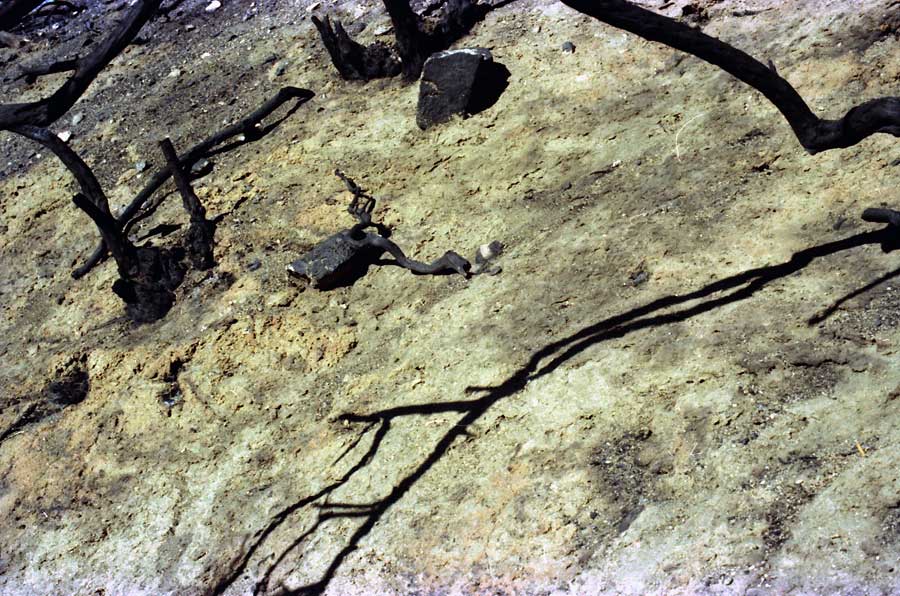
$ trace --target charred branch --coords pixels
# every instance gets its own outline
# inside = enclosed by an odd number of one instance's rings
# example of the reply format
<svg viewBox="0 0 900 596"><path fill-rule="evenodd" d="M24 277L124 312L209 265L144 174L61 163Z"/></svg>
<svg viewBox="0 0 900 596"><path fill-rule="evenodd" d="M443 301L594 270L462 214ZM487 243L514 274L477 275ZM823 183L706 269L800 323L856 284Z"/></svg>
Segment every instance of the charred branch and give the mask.
<svg viewBox="0 0 900 596"><path fill-rule="evenodd" d="M453 43L464 36L492 10L514 0L506 0L495 5L480 3L475 0L448 0L434 16L422 16L413 11L408 0L382 0L392 21L396 39L396 53L399 57L399 69L393 52L385 44L376 43L365 47L351 39L337 20L333 26L327 16L324 22L315 17L313 19L334 64L343 78L351 80L370 80L374 78L394 76L402 72L404 78L411 81L419 78L426 60L434 53L446 49Z"/></svg>
<svg viewBox="0 0 900 596"><path fill-rule="evenodd" d="M56 61L46 64L38 64L24 65L19 67L19 71L15 78L18 79L23 79L29 84L33 84L39 77L76 70L78 65L78 58L73 58Z"/></svg>
<svg viewBox="0 0 900 596"><path fill-rule="evenodd" d="M392 77L398 75L401 71L400 60L386 44L377 41L368 46L364 46L353 40L346 32L340 21L335 20L333 24L330 18L326 16L323 21L313 15L312 20L318 31L323 42L342 78L349 80L359 80L366 81L378 78Z"/></svg>
<svg viewBox="0 0 900 596"><path fill-rule="evenodd" d="M213 249L213 241L215 230L215 223L206 219L206 212L199 198L194 191L186 174L180 165L176 151L170 139L166 138L159 143L178 189L182 197L183 204L190 216L190 224L185 241L187 254L193 266L197 269L203 270L211 268L214 264Z"/></svg>
<svg viewBox="0 0 900 596"><path fill-rule="evenodd" d="M23 38L5 31L0 30L0 47L6 47L15 49L24 46L26 42Z"/></svg>
<svg viewBox="0 0 900 596"><path fill-rule="evenodd" d="M29 14L38 8L45 0L5 0L0 6L0 31L8 31L13 29L20 24L23 19Z"/></svg>
<svg viewBox="0 0 900 596"><path fill-rule="evenodd" d="M128 270L133 253L133 248L123 234L110 212L108 200L93 171L69 145L48 129L29 125L20 125L9 130L37 142L55 154L74 177L83 193L76 196L76 205L88 214L97 226L104 243L109 247L121 270Z"/></svg>
<svg viewBox="0 0 900 596"><path fill-rule="evenodd" d="M366 234L362 242L366 246L378 248L392 255L398 265L416 274L423 275L432 275L444 272L454 272L468 279L471 266L469 261L454 251L447 251L444 255L430 263L426 263L408 258L399 246L389 239L379 235L371 234Z"/></svg>
<svg viewBox="0 0 900 596"><path fill-rule="evenodd" d="M312 98L315 94L310 90L293 87L285 87L256 110L235 123L214 134L194 146L177 159L183 170L189 171L194 163L213 154L215 149L230 139L243 135L248 139L260 136L268 130L259 128L259 124L274 111L291 99L298 99L298 106ZM130 231L135 223L150 214L140 211L154 194L171 176L170 167L166 166L159 170L118 216L118 220L126 234ZM83 276L104 259L107 251L105 244L101 243L83 265L71 273L75 279ZM154 208L160 204L156 203Z"/></svg>
<svg viewBox="0 0 900 596"><path fill-rule="evenodd" d="M609 25L693 55L723 70L762 93L785 117L802 146L811 154L831 149L849 147L876 133L882 133L900 136L900 97L887 97L868 101L849 110L842 118L835 120L822 119L815 115L796 90L773 69L740 50L687 25L639 7L624 0L562 0L564 4Z"/></svg>
<svg viewBox="0 0 900 596"><path fill-rule="evenodd" d="M128 46L143 26L154 15L162 0L141 0L132 7L116 29L91 52L78 60L72 76L54 93L49 97L33 102L0 105L0 130L9 129L14 126L25 124L42 127L47 127L64 115L81 97L99 73L120 53Z"/></svg>
<svg viewBox="0 0 900 596"><path fill-rule="evenodd" d="M873 223L884 223L895 228L900 228L900 211L898 211L886 208L867 208L862 215L862 220Z"/></svg>

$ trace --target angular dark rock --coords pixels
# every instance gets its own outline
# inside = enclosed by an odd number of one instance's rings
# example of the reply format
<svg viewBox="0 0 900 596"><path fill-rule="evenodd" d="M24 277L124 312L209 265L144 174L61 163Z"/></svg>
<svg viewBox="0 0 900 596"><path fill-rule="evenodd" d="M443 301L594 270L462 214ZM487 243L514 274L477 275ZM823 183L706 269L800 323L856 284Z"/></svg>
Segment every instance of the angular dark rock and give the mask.
<svg viewBox="0 0 900 596"><path fill-rule="evenodd" d="M476 114L493 105L508 85L509 71L501 64L494 62L491 52L484 48L475 48L440 52L431 56L425 63L420 89L417 113L417 125L424 130L434 125L448 121L454 114L469 115Z"/></svg>
<svg viewBox="0 0 900 596"><path fill-rule="evenodd" d="M322 241L307 253L286 267L290 275L307 281L315 289L326 290L350 284L365 273L367 266L380 251L370 248L363 248L353 243L346 232L340 232Z"/></svg>

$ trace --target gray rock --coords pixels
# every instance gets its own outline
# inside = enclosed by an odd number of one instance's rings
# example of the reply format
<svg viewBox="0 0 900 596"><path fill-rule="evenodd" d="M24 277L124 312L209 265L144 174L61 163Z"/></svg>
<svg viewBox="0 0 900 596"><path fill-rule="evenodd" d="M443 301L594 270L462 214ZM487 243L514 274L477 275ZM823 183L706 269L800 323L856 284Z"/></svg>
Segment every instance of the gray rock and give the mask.
<svg viewBox="0 0 900 596"><path fill-rule="evenodd" d="M469 115L476 113L493 104L505 88L510 72L503 66L494 62L491 52L484 48L475 48L440 52L433 55L426 61L421 82L417 113L417 124L423 130L451 119L454 114Z"/></svg>
<svg viewBox="0 0 900 596"><path fill-rule="evenodd" d="M567 41L563 43L561 48L563 52L568 53L574 53L575 51L575 46L571 41Z"/></svg>
<svg viewBox="0 0 900 596"><path fill-rule="evenodd" d="M277 62L276 62L270 70L268 77L270 81L273 81L279 77L281 77L287 71L288 63L287 61L282 60Z"/></svg>
<svg viewBox="0 0 900 596"><path fill-rule="evenodd" d="M309 283L313 288L322 289L330 289L341 285L348 279L353 277L353 273L369 258L371 250L362 249L351 242L347 234L342 231L325 239L304 255L287 266L288 273Z"/></svg>

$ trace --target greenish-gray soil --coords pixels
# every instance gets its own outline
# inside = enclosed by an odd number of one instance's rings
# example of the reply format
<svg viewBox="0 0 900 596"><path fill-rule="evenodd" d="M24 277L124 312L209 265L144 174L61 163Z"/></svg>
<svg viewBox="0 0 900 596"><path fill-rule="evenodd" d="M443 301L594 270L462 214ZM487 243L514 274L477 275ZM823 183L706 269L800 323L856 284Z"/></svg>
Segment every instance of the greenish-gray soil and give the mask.
<svg viewBox="0 0 900 596"><path fill-rule="evenodd" d="M158 323L134 327L110 287L118 275L109 261L77 281L69 275L97 243L96 229L72 206L73 178L48 151L4 132L0 137L0 589L3 595L280 594L310 586L327 594L666 594L900 594L900 296L896 253L885 254L859 215L865 207L898 205L898 140L879 134L849 149L807 155L779 113L759 94L709 64L595 22L554 2L520 0L493 12L455 47L486 47L512 72L508 88L494 107L423 132L414 124L418 87L394 80L350 84L339 79L308 18L313 12L343 16L362 41L391 40L380 2L228 1L209 14L203 2L188 0L167 19L156 19L56 127L95 169L117 209L128 202L163 161L156 142L166 135L185 148L250 111L287 84L317 93L261 139L216 155L212 172L194 183L211 216L220 216L213 271L188 273L171 312ZM836 117L866 99L897 94L900 74L895 0L708 0L704 30L776 66L822 116ZM471 258L478 246L497 239L506 247L496 276L415 276L397 266L374 266L352 286L321 293L287 277L284 266L325 237L352 224L337 167L380 198L376 213L410 254L427 262L451 248ZM98 38L120 14L112 3L37 36L18 54L0 49L4 65L78 48L86 35ZM163 223L183 229L147 242L173 244L188 222L175 193L134 234L143 238ZM64 79L2 83L3 102L44 97ZM652 0L647 7L674 17L685 3Z"/></svg>

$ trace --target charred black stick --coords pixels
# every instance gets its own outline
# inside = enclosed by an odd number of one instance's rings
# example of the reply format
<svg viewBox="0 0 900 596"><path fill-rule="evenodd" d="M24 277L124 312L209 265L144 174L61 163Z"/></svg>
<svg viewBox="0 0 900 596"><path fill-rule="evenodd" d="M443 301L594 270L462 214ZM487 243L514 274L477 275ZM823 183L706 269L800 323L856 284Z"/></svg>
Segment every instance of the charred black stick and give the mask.
<svg viewBox="0 0 900 596"><path fill-rule="evenodd" d="M876 133L884 133L900 137L900 97L886 97L865 102L849 110L842 118L835 120L822 119L815 115L797 91L773 69L740 50L695 28L637 6L624 0L562 0L564 4L595 19L644 38L693 55L727 72L760 92L782 113L803 147L812 154L831 149L849 147Z"/></svg>
<svg viewBox="0 0 900 596"><path fill-rule="evenodd" d="M197 161L206 156L217 146L234 137L243 134L249 136L255 133L255 127L264 119L286 102L292 99L297 99L303 104L315 95L311 90L293 87L285 87L256 110L235 123L225 128L192 147L178 159L180 165L187 170ZM136 221L143 219L146 215L137 216L141 209L151 197L168 179L172 174L167 165L158 171L117 218L126 234L130 231ZM101 243L94 251L82 266L73 271L72 276L77 279L83 276L106 257L106 247Z"/></svg>

